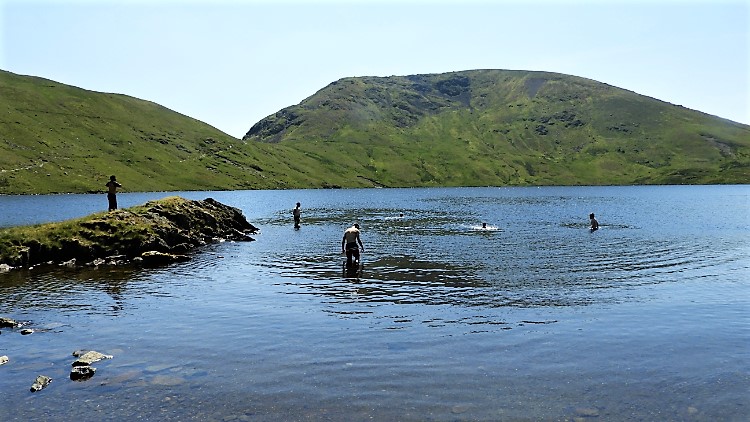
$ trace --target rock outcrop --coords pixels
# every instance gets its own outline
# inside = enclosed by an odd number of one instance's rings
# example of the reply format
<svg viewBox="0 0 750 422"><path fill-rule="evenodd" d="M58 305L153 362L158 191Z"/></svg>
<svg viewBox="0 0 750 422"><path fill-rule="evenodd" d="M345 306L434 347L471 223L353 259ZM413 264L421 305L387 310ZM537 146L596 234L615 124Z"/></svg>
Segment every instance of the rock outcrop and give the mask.
<svg viewBox="0 0 750 422"><path fill-rule="evenodd" d="M100 361L100 360L111 359L113 358L113 356L100 353L96 351L87 351L80 355L74 354L78 359L73 362L71 366L89 366L93 363Z"/></svg>
<svg viewBox="0 0 750 422"><path fill-rule="evenodd" d="M4 317L0 317L0 328L13 328L19 326L18 322L12 319Z"/></svg>
<svg viewBox="0 0 750 422"><path fill-rule="evenodd" d="M87 365L85 366L74 366L71 370L70 375L70 379L74 381L83 381L93 377L96 371L96 368Z"/></svg>
<svg viewBox="0 0 750 422"><path fill-rule="evenodd" d="M36 392L40 391L45 388L51 383L52 379L52 378L49 377L44 375L39 375L35 380L30 389L31 392Z"/></svg>
<svg viewBox="0 0 750 422"><path fill-rule="evenodd" d="M70 375L70 379L76 381L84 381L93 377L96 371L96 368L92 367L91 364L106 359L112 359L113 355L106 355L96 351L84 351L82 350L73 352L73 355L77 357L77 358L72 364Z"/></svg>
<svg viewBox="0 0 750 422"><path fill-rule="evenodd" d="M186 253L208 243L224 240L247 241L255 240L248 235L257 233L258 229L247 221L240 210L209 198L201 201L189 200L179 197L170 197L135 207L97 214L81 219L35 226L21 227L0 230L0 263L14 268L48 264L64 265L69 267L138 261L157 265L187 259Z"/></svg>

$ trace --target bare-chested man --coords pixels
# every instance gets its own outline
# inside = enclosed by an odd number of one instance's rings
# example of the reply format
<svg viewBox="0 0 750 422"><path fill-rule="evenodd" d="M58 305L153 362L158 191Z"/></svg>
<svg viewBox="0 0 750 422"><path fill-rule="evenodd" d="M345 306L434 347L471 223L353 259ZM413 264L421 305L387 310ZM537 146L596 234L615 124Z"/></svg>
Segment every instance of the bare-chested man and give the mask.
<svg viewBox="0 0 750 422"><path fill-rule="evenodd" d="M361 241L360 236L359 225L355 223L353 226L345 230L342 240L342 253L346 252L347 260L347 266L351 266L353 262L359 262L360 256L360 247L363 253L364 251L364 247Z"/></svg>

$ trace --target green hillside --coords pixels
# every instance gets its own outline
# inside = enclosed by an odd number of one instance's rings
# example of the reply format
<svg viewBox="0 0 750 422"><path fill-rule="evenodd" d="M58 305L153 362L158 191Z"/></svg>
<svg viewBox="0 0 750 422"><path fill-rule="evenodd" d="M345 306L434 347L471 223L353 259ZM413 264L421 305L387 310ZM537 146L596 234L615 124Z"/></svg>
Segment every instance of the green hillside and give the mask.
<svg viewBox="0 0 750 422"><path fill-rule="evenodd" d="M410 186L685 184L750 183L750 126L691 110L588 79L553 73L522 71L478 70L441 74L403 76L345 78L331 84L297 105L286 108L254 125L243 139L294 148L316 159L332 173L349 179L349 185Z"/></svg>
<svg viewBox="0 0 750 422"><path fill-rule="evenodd" d="M38 194L62 192L102 192L110 174L116 174L126 191L223 190L340 187L625 184L750 183L750 127L578 77L542 72L482 70L430 75L346 78L333 83L297 105L288 107L254 125L242 141L204 123L150 102L123 95L94 92L44 79L0 71L0 194Z"/></svg>
<svg viewBox="0 0 750 422"><path fill-rule="evenodd" d="M323 186L327 181L314 173L319 167L317 162L290 148L278 145L252 144L234 138L206 124L153 103L122 95L93 92L44 79L0 71L0 194L38 194L62 192L102 192L110 174L115 174L128 191L213 190L258 189Z"/></svg>

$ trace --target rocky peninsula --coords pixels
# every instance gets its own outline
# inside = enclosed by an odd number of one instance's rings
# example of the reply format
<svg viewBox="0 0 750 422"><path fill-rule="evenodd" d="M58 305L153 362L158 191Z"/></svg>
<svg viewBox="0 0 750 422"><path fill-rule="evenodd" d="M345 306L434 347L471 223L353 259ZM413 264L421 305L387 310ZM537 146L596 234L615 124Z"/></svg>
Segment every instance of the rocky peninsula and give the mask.
<svg viewBox="0 0 750 422"><path fill-rule="evenodd" d="M84 218L55 223L0 229L0 272L18 268L26 268L42 265L93 266L110 264L137 263L156 265L190 259L187 253L205 244L224 240L245 241L255 240L250 235L258 232L258 228L248 222L240 209L223 204L211 198L199 201L173 196L130 208L94 214Z"/></svg>

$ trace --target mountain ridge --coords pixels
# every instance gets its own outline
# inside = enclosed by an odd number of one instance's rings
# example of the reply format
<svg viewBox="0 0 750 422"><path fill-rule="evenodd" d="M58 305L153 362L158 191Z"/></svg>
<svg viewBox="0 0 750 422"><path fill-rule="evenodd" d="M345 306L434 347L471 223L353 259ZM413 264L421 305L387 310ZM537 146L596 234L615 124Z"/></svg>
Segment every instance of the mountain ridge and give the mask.
<svg viewBox="0 0 750 422"><path fill-rule="evenodd" d="M748 126L589 79L551 72L484 69L423 75L341 78L296 105L285 108L255 124L242 139L250 141L291 145L313 153L309 145L332 139L347 152L327 151L330 156L355 157L364 152L370 161L379 161L367 152L398 138L394 146L408 160L419 164L421 157L426 157L419 179L410 178L402 172L394 177L396 163L407 164L391 155L391 162L370 166L369 177L386 185L451 185L598 184L747 183L750 130ZM472 162L483 171L471 171L471 162L462 159L452 170L450 165L427 165L441 162L441 158L430 150L437 149L450 156L460 155L461 149L450 145L452 141L464 141L467 153L483 154ZM352 166L351 171L367 172L366 160L360 160L359 166ZM466 177L449 175L452 171L469 173Z"/></svg>
<svg viewBox="0 0 750 422"><path fill-rule="evenodd" d="M126 191L153 191L373 187L675 184L750 183L750 126L692 110L589 79L550 72L483 69L423 75L348 77L333 82L297 104L285 108L255 123L241 140L205 123L152 102L120 94L94 92L42 78L0 71L0 194L30 194L102 192L110 174L116 174Z"/></svg>

